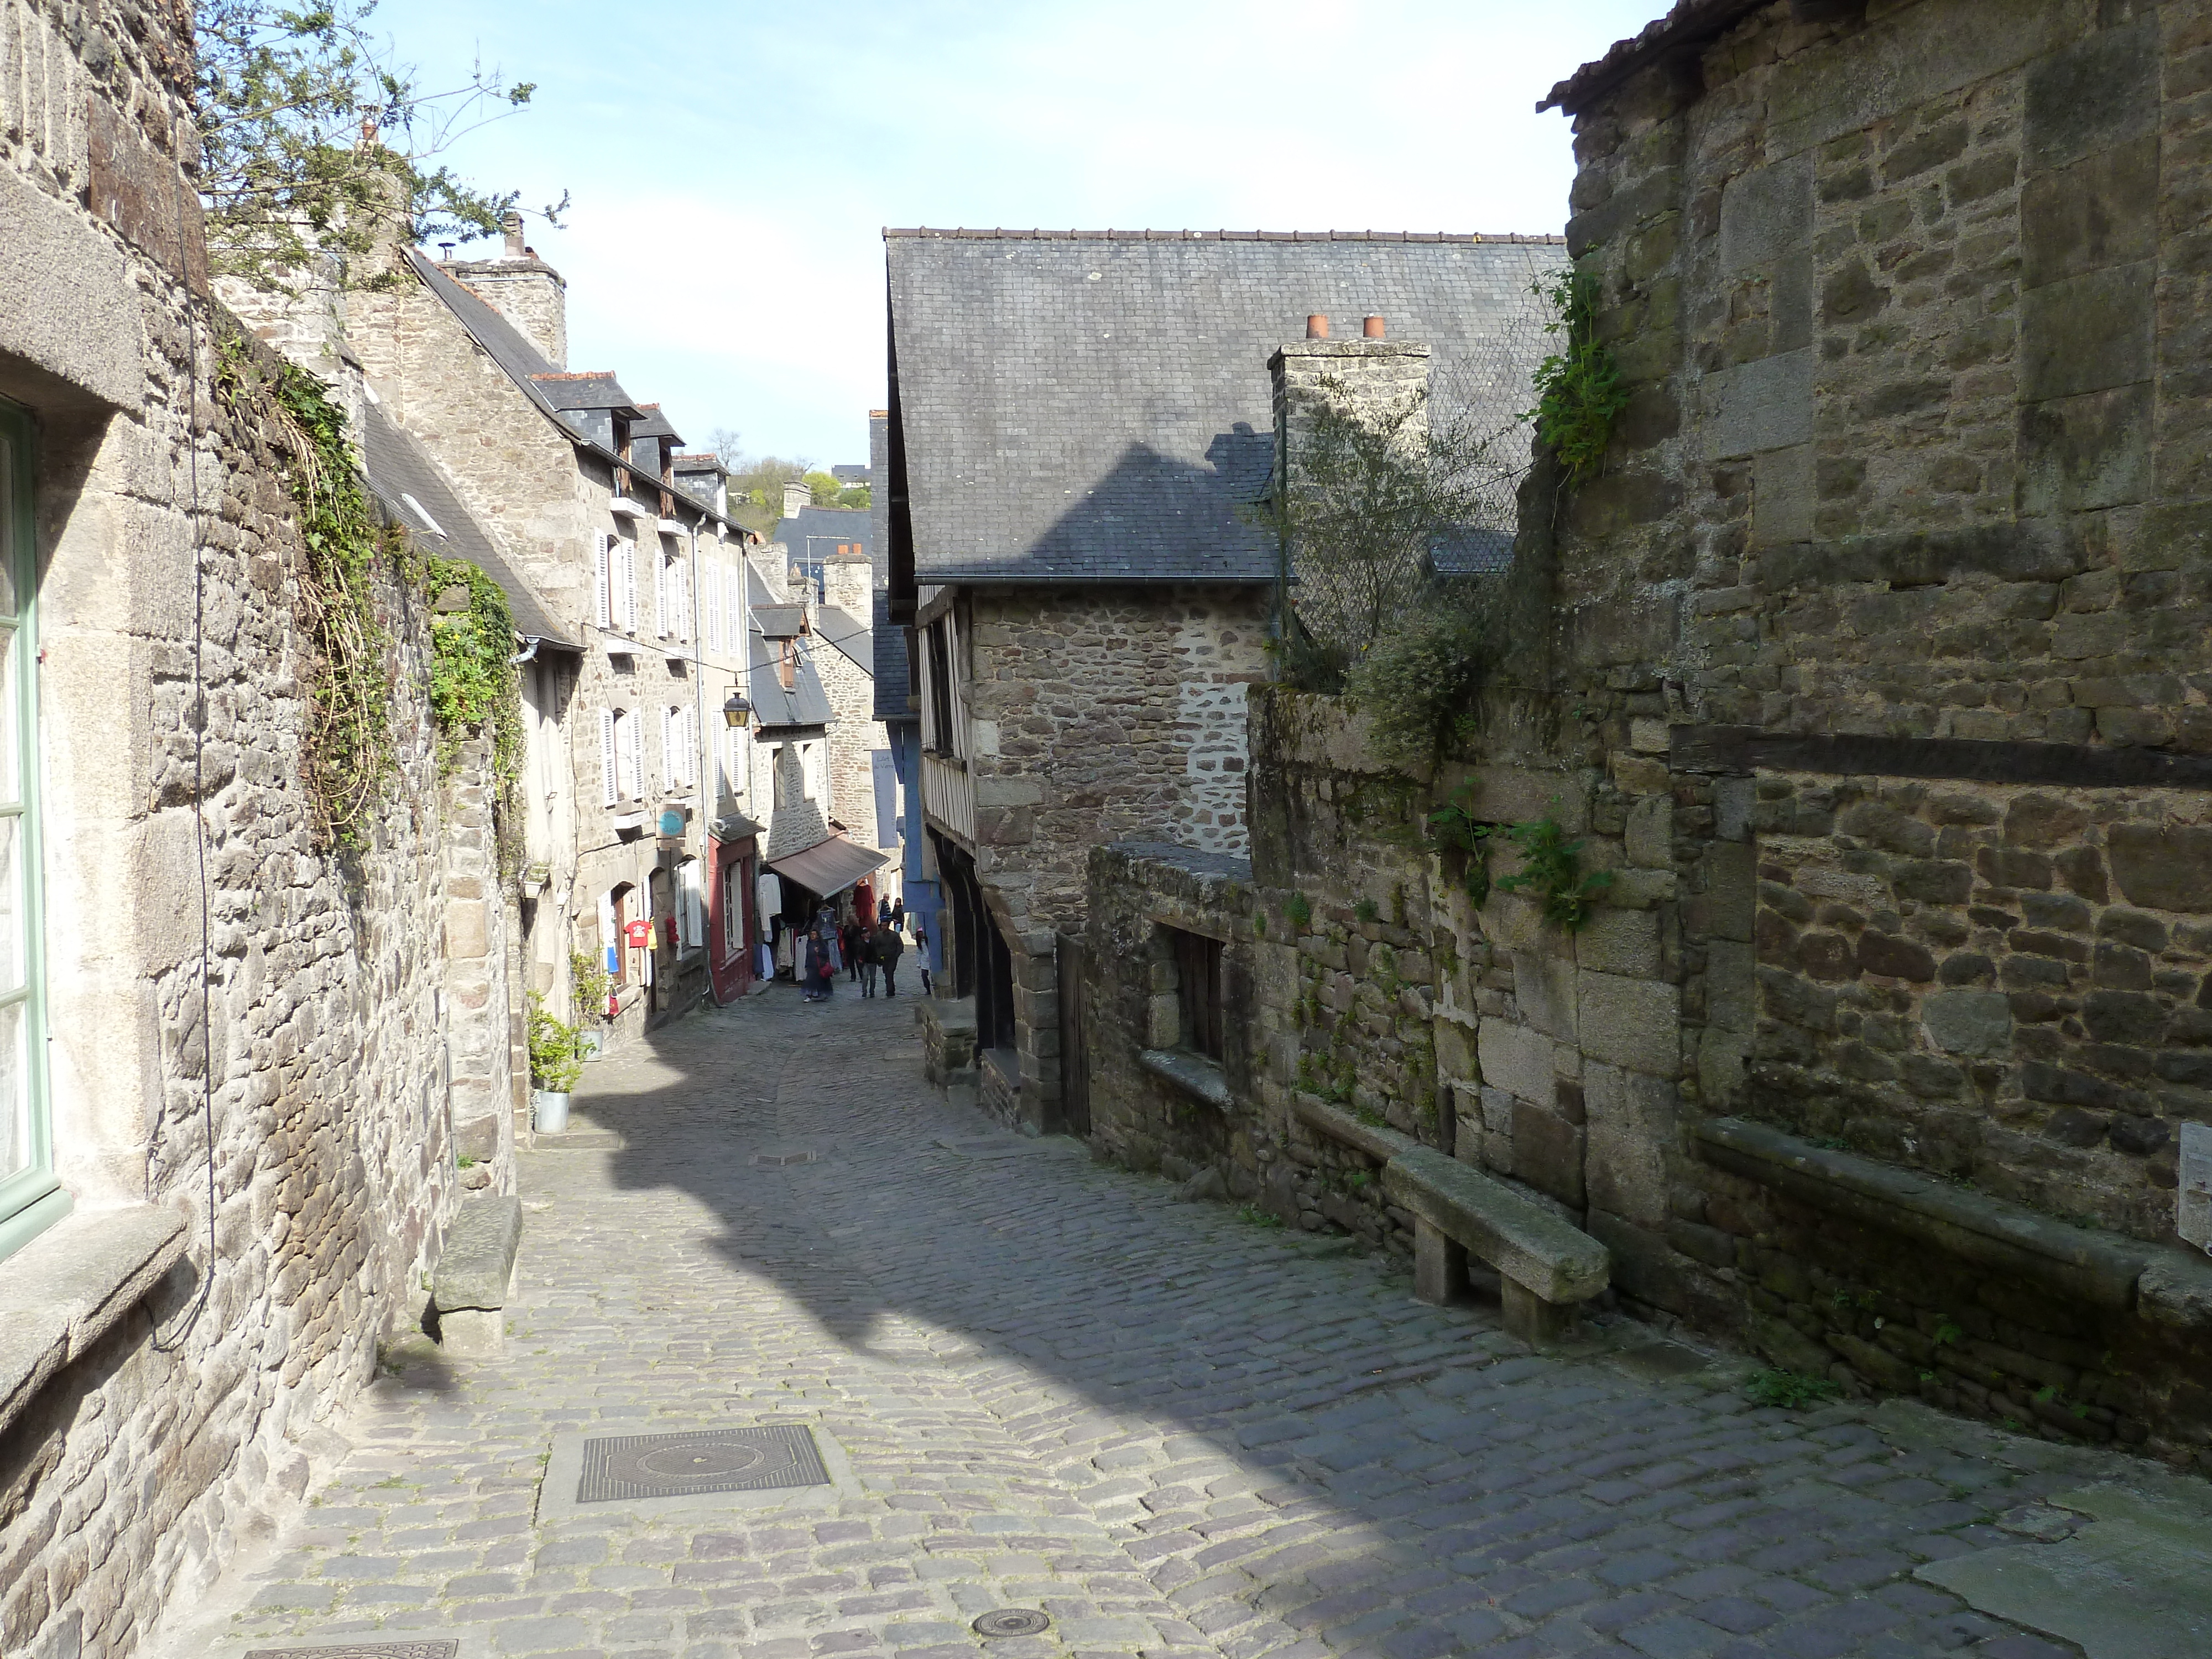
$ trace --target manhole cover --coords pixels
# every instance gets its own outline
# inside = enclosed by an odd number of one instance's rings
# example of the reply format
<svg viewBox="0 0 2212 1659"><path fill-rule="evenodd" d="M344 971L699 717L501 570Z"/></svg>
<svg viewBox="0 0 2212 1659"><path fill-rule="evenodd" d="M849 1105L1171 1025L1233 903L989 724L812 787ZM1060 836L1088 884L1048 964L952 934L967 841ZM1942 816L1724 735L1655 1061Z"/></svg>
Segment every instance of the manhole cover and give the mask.
<svg viewBox="0 0 2212 1659"><path fill-rule="evenodd" d="M597 1438L585 1441L577 1499L579 1504L828 1485L831 1482L810 1431L805 1426L779 1425Z"/></svg>
<svg viewBox="0 0 2212 1659"><path fill-rule="evenodd" d="M255 1650L245 1655L243 1659L455 1659L460 1644L454 1639L428 1639L392 1643Z"/></svg>
<svg viewBox="0 0 2212 1659"><path fill-rule="evenodd" d="M972 1621L971 1628L983 1637L1011 1637L1038 1634L1048 1628L1050 1620L1042 1611L1022 1608L1005 1608L986 1613Z"/></svg>
<svg viewBox="0 0 2212 1659"><path fill-rule="evenodd" d="M810 1163L816 1160L817 1153L810 1150L788 1150L756 1153L750 1161L756 1168L779 1168Z"/></svg>

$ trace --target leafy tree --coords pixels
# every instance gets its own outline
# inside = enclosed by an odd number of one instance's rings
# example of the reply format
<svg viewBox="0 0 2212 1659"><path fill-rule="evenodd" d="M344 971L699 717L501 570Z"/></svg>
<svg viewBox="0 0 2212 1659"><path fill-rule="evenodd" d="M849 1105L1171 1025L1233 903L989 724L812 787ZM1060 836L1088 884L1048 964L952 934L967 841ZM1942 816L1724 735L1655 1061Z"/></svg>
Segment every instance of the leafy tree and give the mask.
<svg viewBox="0 0 2212 1659"><path fill-rule="evenodd" d="M810 471L804 475L803 481L811 489L813 505L819 507L835 507L839 505L838 497L842 489L842 483L831 474L823 471Z"/></svg>
<svg viewBox="0 0 2212 1659"><path fill-rule="evenodd" d="M834 504L840 507L866 510L872 505L872 489L867 485L851 485L841 489Z"/></svg>
<svg viewBox="0 0 2212 1659"><path fill-rule="evenodd" d="M195 0L197 120L204 157L199 185L208 219L212 267L264 289L283 290L320 254L363 254L395 228L414 241L471 240L497 234L519 194L484 194L432 159L472 130L527 106L535 87L477 64L459 85L429 92L367 31L376 0L339 0L333 5L298 9L265 0ZM543 210L556 225L568 199Z"/></svg>

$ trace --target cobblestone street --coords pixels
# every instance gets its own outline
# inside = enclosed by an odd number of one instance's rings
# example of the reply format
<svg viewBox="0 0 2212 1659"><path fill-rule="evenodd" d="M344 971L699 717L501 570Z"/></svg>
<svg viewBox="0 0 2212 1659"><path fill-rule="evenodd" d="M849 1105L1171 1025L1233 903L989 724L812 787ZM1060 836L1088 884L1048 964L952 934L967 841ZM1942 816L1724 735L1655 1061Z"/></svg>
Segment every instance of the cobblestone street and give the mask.
<svg viewBox="0 0 2212 1659"><path fill-rule="evenodd" d="M2063 1482L2032 1443L1974 1456L1960 1436L1856 1407L1796 1415L1747 1406L1735 1369L1616 1320L1572 1357L1537 1357L1498 1329L1493 1310L1416 1304L1408 1273L1205 1203L1176 1203L1166 1182L1097 1166L1078 1142L1022 1140L923 1086L908 1000L862 1001L847 985L825 1009L785 991L686 1021L591 1071L576 1102L584 1142L526 1156L522 1289L501 1359L464 1363L414 1349L372 1390L307 1510L194 1609L172 1609L161 1651L178 1654L465 1632L463 1653L769 1659L915 1654L1260 1656L1505 1654L1903 1656L1964 1650L2008 1659L2070 1652L1985 1619L1911 1576L1922 1562L2021 1541L1993 1522ZM809 1424L850 1462L836 1489L746 1495L719 1510L650 1514L623 1503L551 1505L539 1490L553 1437L611 1422L679 1427ZM969 1621L1002 1607L1042 1609L1046 1633L981 1642Z"/></svg>

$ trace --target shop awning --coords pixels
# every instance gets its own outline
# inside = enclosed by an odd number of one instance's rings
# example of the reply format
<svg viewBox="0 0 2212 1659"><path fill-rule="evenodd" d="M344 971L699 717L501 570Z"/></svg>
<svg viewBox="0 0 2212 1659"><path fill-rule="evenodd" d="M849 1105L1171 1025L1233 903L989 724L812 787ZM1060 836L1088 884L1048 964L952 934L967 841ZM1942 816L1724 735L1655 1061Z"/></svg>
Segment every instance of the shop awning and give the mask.
<svg viewBox="0 0 2212 1659"><path fill-rule="evenodd" d="M806 848L769 861L768 867L825 898L843 891L890 860L890 854L859 846L842 836L833 836Z"/></svg>

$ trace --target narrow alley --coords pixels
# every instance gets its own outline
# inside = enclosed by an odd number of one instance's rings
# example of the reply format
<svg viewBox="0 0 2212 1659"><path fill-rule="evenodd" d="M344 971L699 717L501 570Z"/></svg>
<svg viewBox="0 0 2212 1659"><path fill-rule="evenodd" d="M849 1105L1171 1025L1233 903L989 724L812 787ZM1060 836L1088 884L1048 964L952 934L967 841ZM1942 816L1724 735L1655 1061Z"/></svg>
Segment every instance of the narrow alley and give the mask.
<svg viewBox="0 0 2212 1659"><path fill-rule="evenodd" d="M2082 1477L2087 1457L1891 1407L1787 1413L1747 1405L1737 1370L1616 1320L1566 1357L1538 1357L1498 1328L1494 1309L1421 1306L1401 1268L1207 1203L1176 1203L1167 1182L1096 1164L1078 1140L1022 1139L919 1084L908 1000L861 1000L844 985L826 1008L784 990L679 1024L590 1070L570 1135L525 1156L523 1280L501 1358L468 1362L419 1344L400 1352L325 1451L305 1510L172 1625L155 1650L179 1656L421 1638L422 1655L616 1655L776 1659L899 1654L1383 1655L1413 1659L1453 1652L1908 1656L1960 1650L2019 1659L2063 1653L1913 1577L1918 1565L2019 1545L2057 1514L2039 1501ZM620 1426L691 1431L769 1425L811 1429L828 1477L815 1486L664 1500L576 1502L558 1489L558 1439ZM1008 1607L1046 1614L1042 1634L982 1639L970 1622Z"/></svg>

